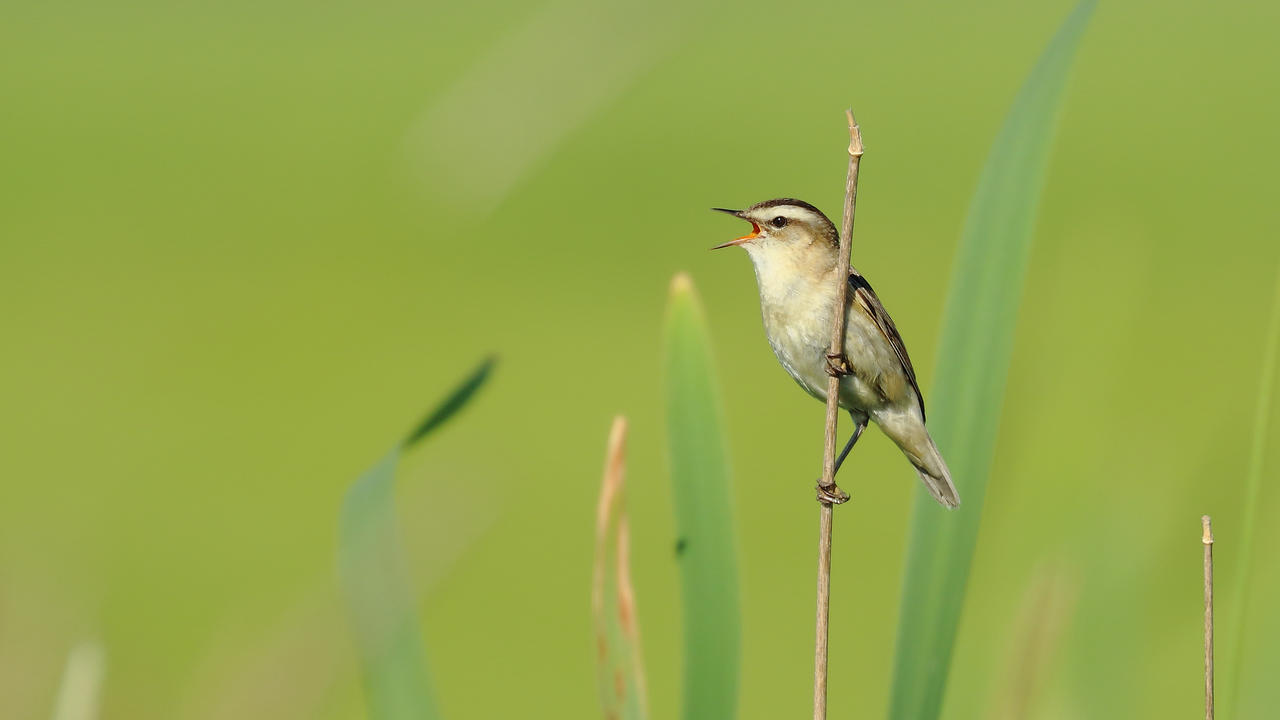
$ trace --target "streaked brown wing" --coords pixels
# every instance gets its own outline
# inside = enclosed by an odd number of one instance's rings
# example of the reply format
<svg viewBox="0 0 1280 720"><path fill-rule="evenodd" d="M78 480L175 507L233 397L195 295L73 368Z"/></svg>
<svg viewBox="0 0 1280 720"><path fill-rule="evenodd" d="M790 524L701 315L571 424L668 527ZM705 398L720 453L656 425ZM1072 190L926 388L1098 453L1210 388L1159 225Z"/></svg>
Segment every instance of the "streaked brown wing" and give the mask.
<svg viewBox="0 0 1280 720"><path fill-rule="evenodd" d="M904 343L891 317L865 278L855 271L851 271L848 282L853 295L853 303L871 318L894 351L904 372L916 393L923 421L925 417L923 397L918 385L915 373Z"/></svg>

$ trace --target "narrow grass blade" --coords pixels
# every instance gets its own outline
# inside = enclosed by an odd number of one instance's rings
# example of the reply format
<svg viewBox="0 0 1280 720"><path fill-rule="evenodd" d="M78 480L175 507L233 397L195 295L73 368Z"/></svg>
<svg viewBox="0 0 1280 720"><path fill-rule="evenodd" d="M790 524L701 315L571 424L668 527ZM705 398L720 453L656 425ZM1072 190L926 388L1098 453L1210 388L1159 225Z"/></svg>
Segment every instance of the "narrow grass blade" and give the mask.
<svg viewBox="0 0 1280 720"><path fill-rule="evenodd" d="M682 586L684 640L683 717L687 720L726 720L735 716L738 686L740 633L737 564L731 508L731 489L724 429L705 319L690 278L682 274L673 279L665 326L665 373L669 450L678 535L677 548Z"/></svg>
<svg viewBox="0 0 1280 720"><path fill-rule="evenodd" d="M592 604L598 652L597 665L598 689L606 720L645 720L648 716L645 680L634 591L629 569L629 535L624 496L626 433L626 419L620 416L614 420L609 438L602 484L597 510L592 598Z"/></svg>
<svg viewBox="0 0 1280 720"><path fill-rule="evenodd" d="M495 361L487 359L407 436L353 484L345 498L340 517L338 559L340 582L348 604L362 667L371 720L430 720L440 717L430 685L426 659L395 520L393 491L395 472L401 452L417 443L461 409L487 379Z"/></svg>
<svg viewBox="0 0 1280 720"><path fill-rule="evenodd" d="M1079 584L1073 575L1060 566L1039 568L1023 595L1022 606L1013 624L1012 641L1008 647L1003 670L999 675L991 697L991 709L984 717L993 720L1026 720L1037 716L1034 706L1051 673L1052 667L1074 613Z"/></svg>
<svg viewBox="0 0 1280 720"><path fill-rule="evenodd" d="M1045 176L1055 119L1070 63L1093 7L1093 0L1084 0L1067 18L1021 89L990 152L971 206L953 271L939 351L938 376L930 400L930 431L947 459L964 503L956 512L944 512L921 493L915 502L900 613L889 715L892 720L934 720L939 714L988 480L1035 214Z"/></svg>
<svg viewBox="0 0 1280 720"><path fill-rule="evenodd" d="M1229 616L1227 642L1224 646L1232 662L1224 676L1226 708L1223 717L1238 716L1235 712L1239 677L1242 671L1244 632L1252 582L1253 552L1264 462L1273 403L1280 345L1280 273L1278 273L1269 327L1260 374L1249 460L1246 477L1246 487L1239 547L1237 551L1239 560L1231 600L1232 611Z"/></svg>
<svg viewBox="0 0 1280 720"><path fill-rule="evenodd" d="M106 661L103 646L95 642L83 642L74 647L68 656L52 717L55 720L94 720L98 719L102 683Z"/></svg>
<svg viewBox="0 0 1280 720"><path fill-rule="evenodd" d="M486 359L433 410L415 428L401 443L401 449L409 449L448 420L470 401L475 392L484 384L492 370L496 360L491 357Z"/></svg>

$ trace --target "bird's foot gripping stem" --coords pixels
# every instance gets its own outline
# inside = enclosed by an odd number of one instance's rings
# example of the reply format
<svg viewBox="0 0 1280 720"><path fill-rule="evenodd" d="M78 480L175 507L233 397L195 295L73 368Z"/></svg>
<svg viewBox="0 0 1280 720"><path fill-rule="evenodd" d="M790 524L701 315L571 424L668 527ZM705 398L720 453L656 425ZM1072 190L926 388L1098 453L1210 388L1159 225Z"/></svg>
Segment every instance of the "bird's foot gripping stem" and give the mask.
<svg viewBox="0 0 1280 720"><path fill-rule="evenodd" d="M836 505L842 504L846 502L850 499L850 495L842 490L833 483L829 486L825 486L819 481L816 487L817 493L817 500L821 503Z"/></svg>
<svg viewBox="0 0 1280 720"><path fill-rule="evenodd" d="M828 375L835 377L847 376L854 373L848 359L843 353L830 353L826 355L826 371Z"/></svg>

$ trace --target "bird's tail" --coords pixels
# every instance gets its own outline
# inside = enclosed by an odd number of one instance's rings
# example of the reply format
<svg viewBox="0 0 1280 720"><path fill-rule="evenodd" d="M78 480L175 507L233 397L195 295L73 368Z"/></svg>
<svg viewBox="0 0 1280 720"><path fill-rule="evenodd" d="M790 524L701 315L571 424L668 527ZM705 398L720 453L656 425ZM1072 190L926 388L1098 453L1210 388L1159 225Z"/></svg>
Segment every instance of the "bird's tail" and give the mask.
<svg viewBox="0 0 1280 720"><path fill-rule="evenodd" d="M935 500L945 507L951 509L956 508L960 502L957 491L952 481L948 467L931 438L926 435L927 452L923 453L924 457L918 458L912 453L907 454L926 488Z"/></svg>
<svg viewBox="0 0 1280 720"><path fill-rule="evenodd" d="M881 418L880 426L890 438L894 440L915 468L921 480L934 499L946 508L956 508L959 504L959 498L947 466L919 416L914 413Z"/></svg>

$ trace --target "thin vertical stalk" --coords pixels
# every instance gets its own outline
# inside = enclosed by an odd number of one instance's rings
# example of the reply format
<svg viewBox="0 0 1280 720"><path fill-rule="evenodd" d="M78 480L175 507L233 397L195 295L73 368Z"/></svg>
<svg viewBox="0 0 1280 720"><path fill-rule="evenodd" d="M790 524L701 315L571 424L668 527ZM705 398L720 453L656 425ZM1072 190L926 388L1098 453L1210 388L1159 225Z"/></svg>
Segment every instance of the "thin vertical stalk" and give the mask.
<svg viewBox="0 0 1280 720"><path fill-rule="evenodd" d="M1204 672L1205 694L1205 720L1214 720L1214 657L1213 614L1213 539L1210 516L1204 515L1202 520L1203 567L1204 575Z"/></svg>
<svg viewBox="0 0 1280 720"><path fill-rule="evenodd" d="M830 496L835 487L834 476L839 407L840 374L832 373L828 382L823 471L820 487L826 493L820 493L820 540L818 562L813 720L825 720L827 699L829 607L832 535L833 503L823 496ZM846 315L843 310L846 305L850 262L851 238L855 214L858 173L863 147L860 129L850 108L846 112L850 135L849 156L842 223L839 244L836 296L830 351L831 356L843 358Z"/></svg>

